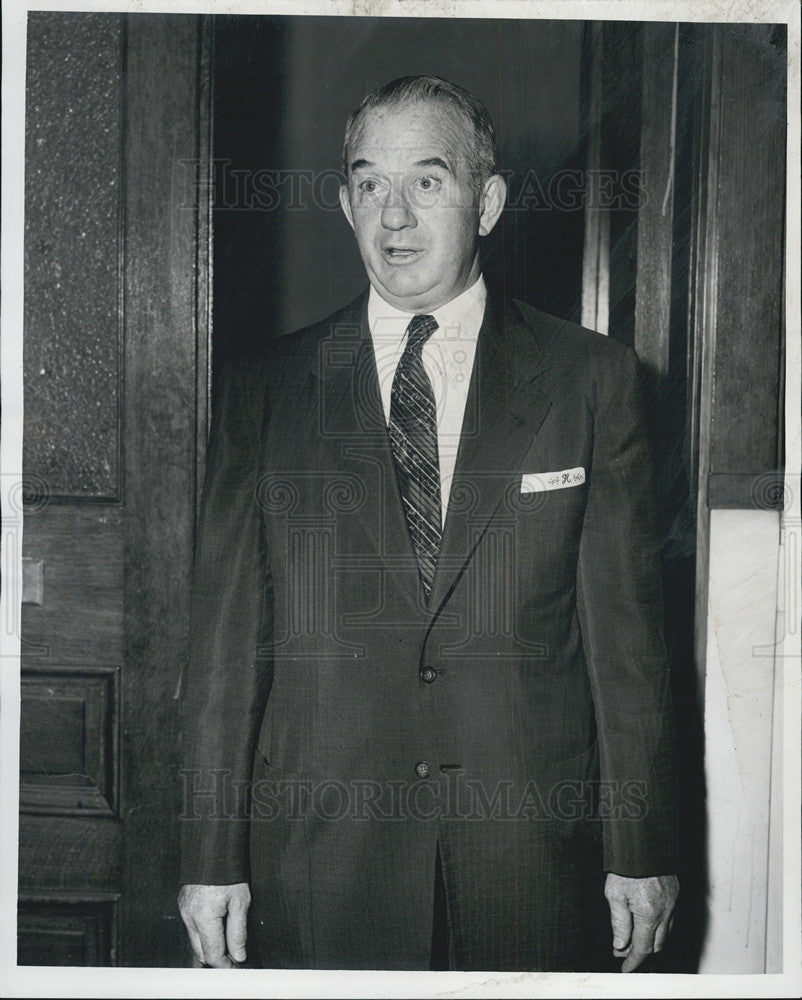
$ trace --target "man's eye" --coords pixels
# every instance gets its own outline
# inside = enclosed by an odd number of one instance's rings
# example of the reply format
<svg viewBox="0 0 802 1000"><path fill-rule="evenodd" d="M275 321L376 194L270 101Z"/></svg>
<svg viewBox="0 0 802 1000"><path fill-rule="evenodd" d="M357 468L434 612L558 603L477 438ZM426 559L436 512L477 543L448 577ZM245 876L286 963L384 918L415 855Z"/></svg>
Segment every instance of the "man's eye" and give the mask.
<svg viewBox="0 0 802 1000"><path fill-rule="evenodd" d="M441 185L437 178L429 176L425 176L418 179L418 186L422 191L429 192L435 191Z"/></svg>
<svg viewBox="0 0 802 1000"><path fill-rule="evenodd" d="M378 188L378 183L374 180L369 179L364 181L360 185L360 189L366 193L370 194L375 192Z"/></svg>

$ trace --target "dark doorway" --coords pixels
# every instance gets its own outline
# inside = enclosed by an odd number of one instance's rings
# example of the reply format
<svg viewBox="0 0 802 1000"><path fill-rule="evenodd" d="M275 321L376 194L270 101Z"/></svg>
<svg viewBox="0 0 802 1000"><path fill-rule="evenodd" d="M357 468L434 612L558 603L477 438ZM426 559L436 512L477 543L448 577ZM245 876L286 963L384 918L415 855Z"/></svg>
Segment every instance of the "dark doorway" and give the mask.
<svg viewBox="0 0 802 1000"><path fill-rule="evenodd" d="M582 273L584 140L581 107L583 28L581 21L499 21L480 19L219 17L215 25L214 363L326 316L355 297L367 284L352 234L337 201L344 120L366 91L396 77L412 74L438 74L470 89L486 104L496 125L510 195L502 226L497 226L484 250L487 281L504 286L507 294L569 319L580 319Z"/></svg>

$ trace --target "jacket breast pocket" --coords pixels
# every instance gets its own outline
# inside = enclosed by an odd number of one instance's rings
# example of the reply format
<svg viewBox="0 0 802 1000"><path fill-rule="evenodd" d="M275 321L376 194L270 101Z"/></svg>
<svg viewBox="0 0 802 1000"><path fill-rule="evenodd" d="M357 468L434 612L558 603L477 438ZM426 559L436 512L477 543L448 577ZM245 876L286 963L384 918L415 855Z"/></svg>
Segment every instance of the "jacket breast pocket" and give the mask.
<svg viewBox="0 0 802 1000"><path fill-rule="evenodd" d="M519 494L515 499L515 511L509 522L513 534L512 549L516 554L519 576L525 593L534 593L533 586L546 589L549 593L564 592L574 581L587 497L587 486L579 486L537 493Z"/></svg>

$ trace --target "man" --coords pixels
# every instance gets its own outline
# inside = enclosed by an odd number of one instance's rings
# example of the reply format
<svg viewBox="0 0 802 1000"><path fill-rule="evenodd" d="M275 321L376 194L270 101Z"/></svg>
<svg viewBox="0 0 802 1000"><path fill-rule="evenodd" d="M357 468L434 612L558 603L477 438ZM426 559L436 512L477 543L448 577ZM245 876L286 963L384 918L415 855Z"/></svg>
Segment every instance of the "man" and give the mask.
<svg viewBox="0 0 802 1000"><path fill-rule="evenodd" d="M321 323L279 341L260 360L226 374L214 421L197 552L191 666L186 703L186 788L181 909L198 962L223 967L245 959L246 910L263 965L320 968L582 969L587 961L582 926L599 826L615 953L630 972L666 939L676 893L671 716L667 663L662 642L659 555L637 361L613 341L488 293L480 272L479 239L494 228L506 199L489 116L469 93L441 79L400 79L367 96L346 126L341 204L355 235L370 283L369 293Z"/></svg>

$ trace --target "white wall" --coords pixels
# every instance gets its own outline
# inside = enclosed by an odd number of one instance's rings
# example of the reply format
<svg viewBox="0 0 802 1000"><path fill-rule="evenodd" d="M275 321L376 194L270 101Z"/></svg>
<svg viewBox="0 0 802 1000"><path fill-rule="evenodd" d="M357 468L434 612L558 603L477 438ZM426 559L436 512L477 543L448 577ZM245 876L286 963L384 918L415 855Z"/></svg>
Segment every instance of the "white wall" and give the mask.
<svg viewBox="0 0 802 1000"><path fill-rule="evenodd" d="M780 514L759 510L712 510L710 514L709 573L705 707L705 771L707 791L709 898L709 924L701 958L700 973L757 973L780 970L782 925L781 883L781 775L779 755L782 697L782 657L783 625L776 611L788 578L787 545L780 547Z"/></svg>

